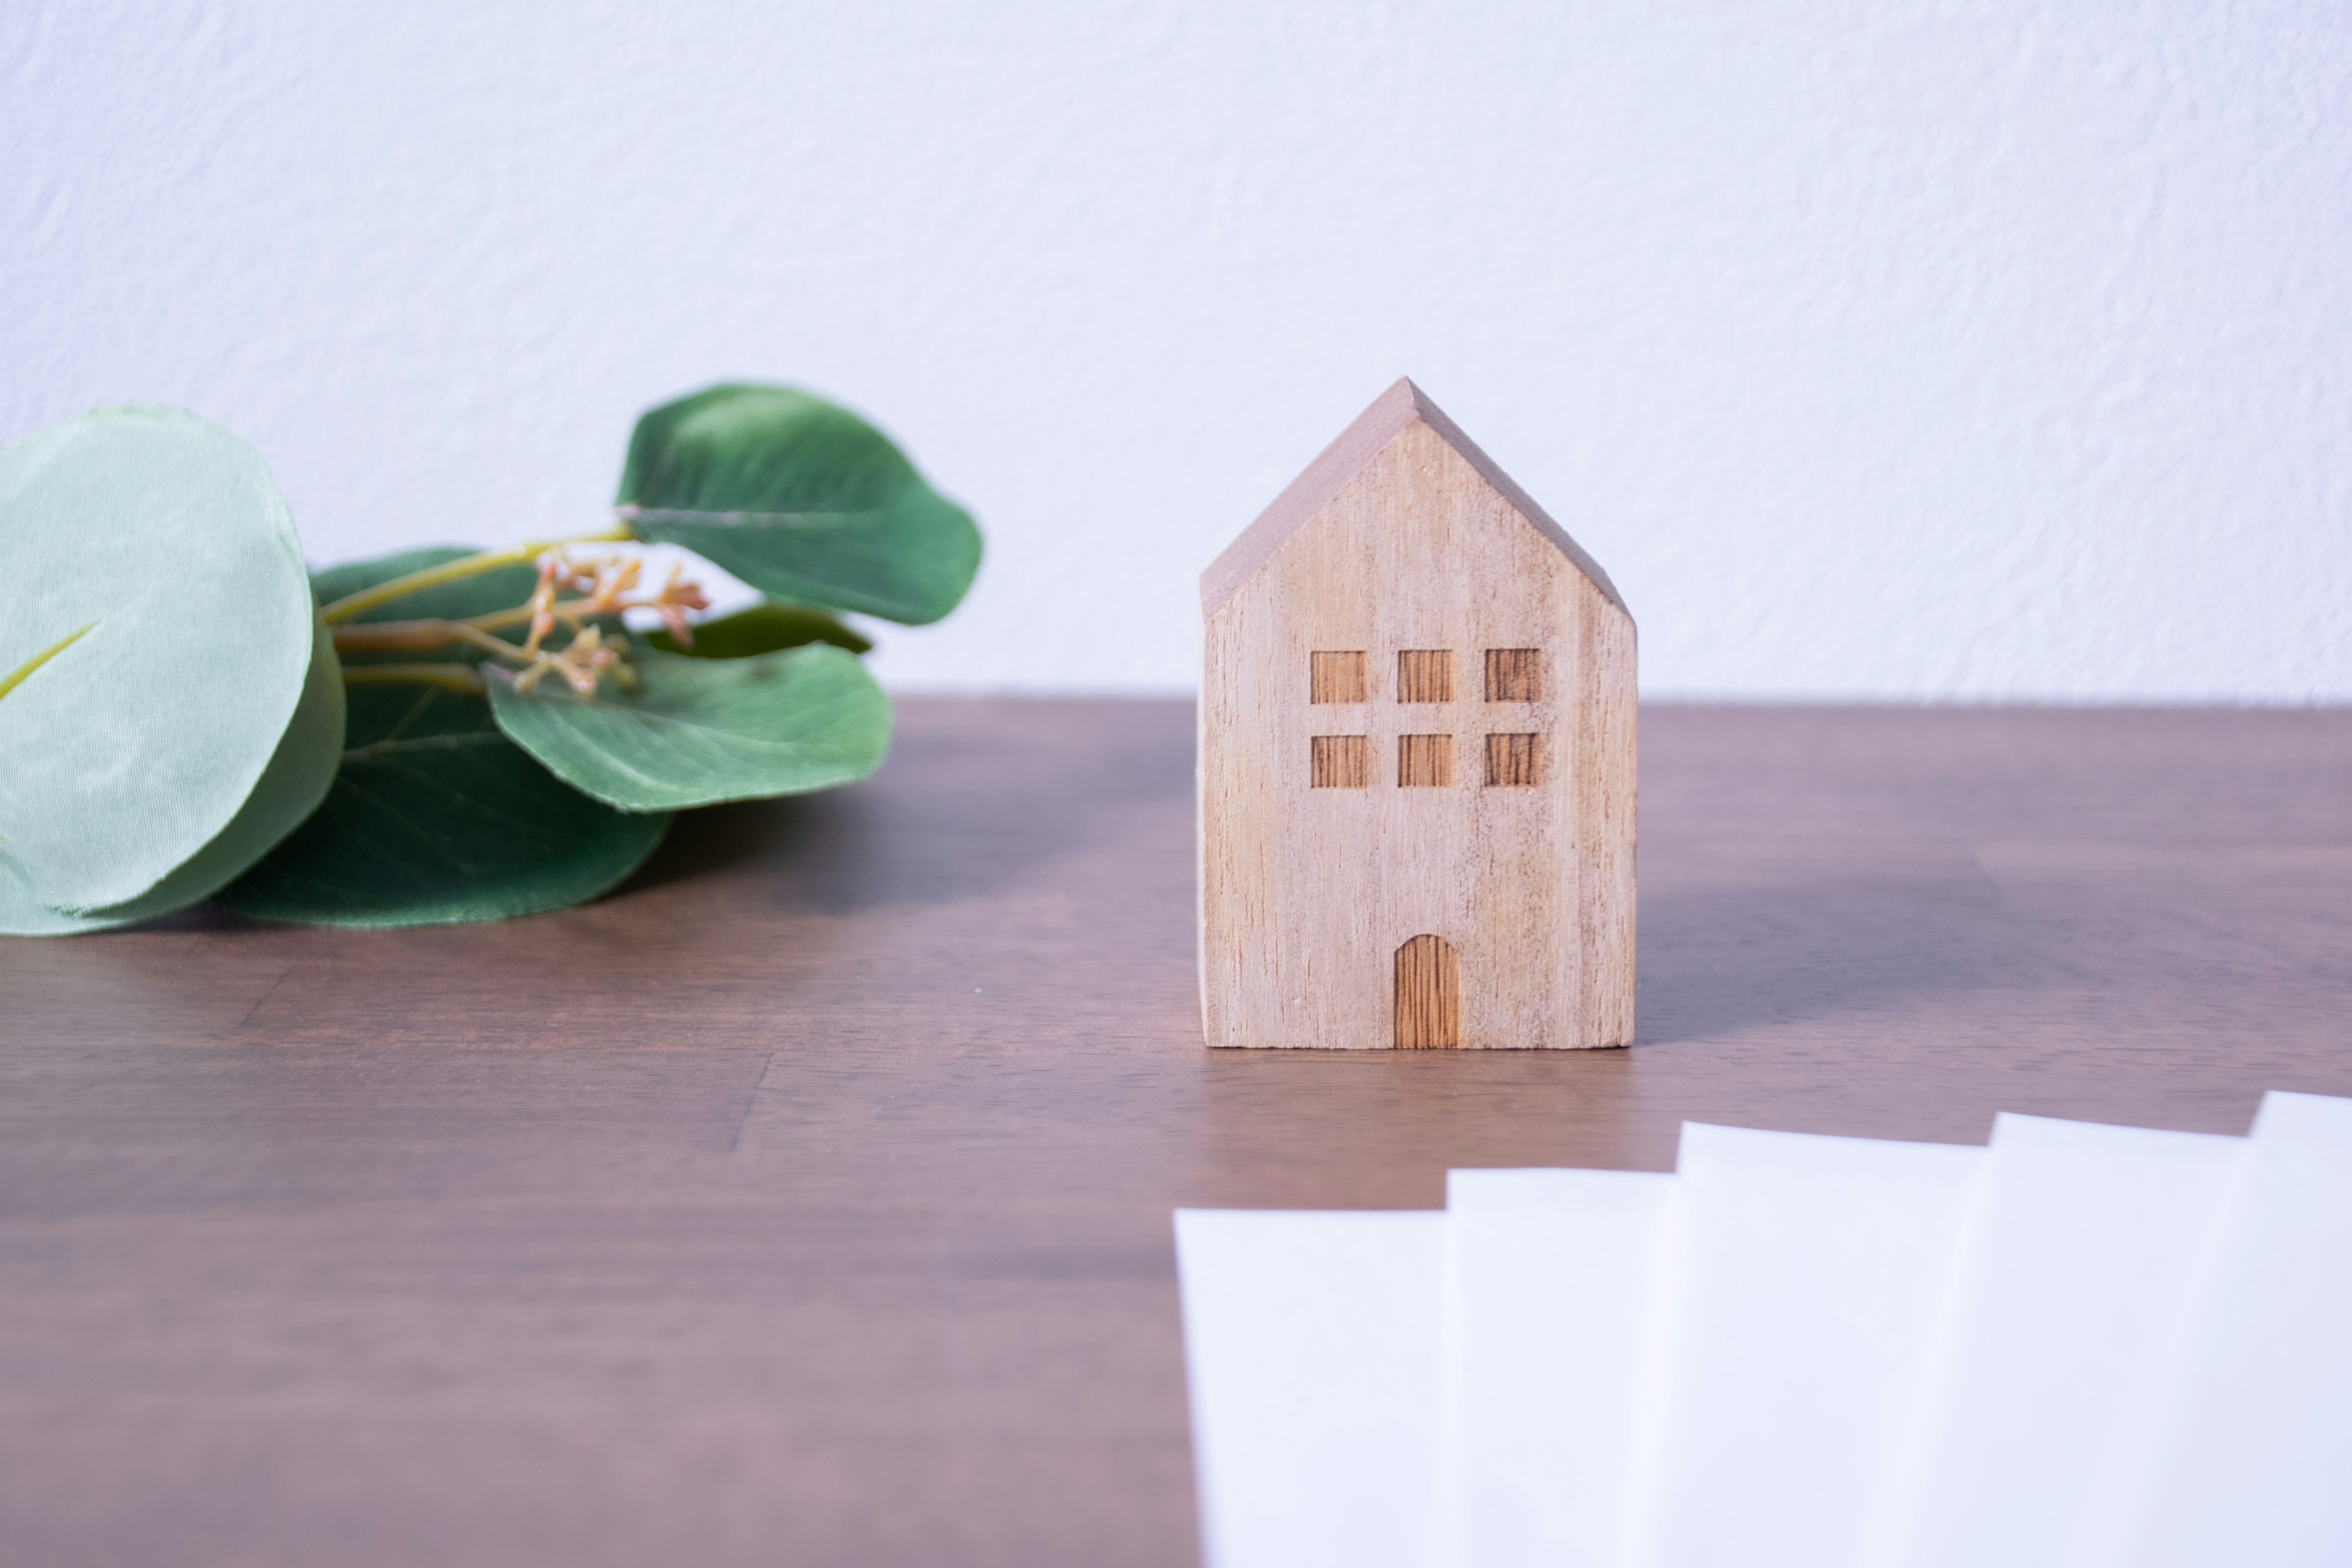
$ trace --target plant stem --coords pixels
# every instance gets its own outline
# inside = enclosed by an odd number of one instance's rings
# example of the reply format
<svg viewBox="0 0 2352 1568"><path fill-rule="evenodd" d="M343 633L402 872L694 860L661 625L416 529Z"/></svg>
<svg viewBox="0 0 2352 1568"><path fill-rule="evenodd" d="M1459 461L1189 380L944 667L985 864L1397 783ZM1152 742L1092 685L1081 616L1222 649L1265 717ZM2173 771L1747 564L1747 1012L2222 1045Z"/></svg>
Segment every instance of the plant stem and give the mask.
<svg viewBox="0 0 2352 1568"><path fill-rule="evenodd" d="M455 620L441 618L374 622L337 626L332 634L338 652L427 651L464 640L488 648L484 640L468 635L469 631L484 633L529 623L536 613L532 605L526 605ZM549 609L559 622L577 629L589 613L586 599L557 600ZM609 615L641 606L635 601L623 601L595 614Z"/></svg>
<svg viewBox="0 0 2352 1568"><path fill-rule="evenodd" d="M517 646L492 636L469 621L424 619L340 626L332 634L338 654L427 651L460 643L471 645L495 657L527 664L530 658ZM530 617L527 605L520 618Z"/></svg>
<svg viewBox="0 0 2352 1568"><path fill-rule="evenodd" d="M551 541L527 542L498 550L485 552L393 579L333 602L320 612L328 624L335 624L425 589L463 580L509 566L530 563L544 552L565 544L628 542L635 537L626 521L604 530Z"/></svg>
<svg viewBox="0 0 2352 1568"><path fill-rule="evenodd" d="M346 686L393 684L420 684L436 686L458 694L478 697L485 695L485 683L477 667L453 661L365 666L345 668L341 677Z"/></svg>

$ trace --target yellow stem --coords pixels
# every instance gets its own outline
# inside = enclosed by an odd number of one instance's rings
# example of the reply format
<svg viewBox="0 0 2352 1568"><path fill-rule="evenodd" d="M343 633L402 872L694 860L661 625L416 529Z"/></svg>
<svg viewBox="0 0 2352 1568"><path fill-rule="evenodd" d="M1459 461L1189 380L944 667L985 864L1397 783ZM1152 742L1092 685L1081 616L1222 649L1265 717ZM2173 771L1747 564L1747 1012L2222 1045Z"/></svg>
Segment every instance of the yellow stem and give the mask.
<svg viewBox="0 0 2352 1568"><path fill-rule="evenodd" d="M342 673L345 686L395 684L422 684L440 687L461 695L480 697L485 694L485 684L477 668L456 662L431 662L412 664L347 667Z"/></svg>
<svg viewBox="0 0 2352 1568"><path fill-rule="evenodd" d="M628 523L623 522L605 530L550 541L530 542L479 553L398 577L338 600L325 606L321 613L327 623L335 624L423 590L510 566L531 563L543 552L567 544L628 542L635 537Z"/></svg>
<svg viewBox="0 0 2352 1568"><path fill-rule="evenodd" d="M99 624L94 622L70 634L47 648L37 654L13 672L0 679L0 697L4 697L46 663L61 653Z"/></svg>

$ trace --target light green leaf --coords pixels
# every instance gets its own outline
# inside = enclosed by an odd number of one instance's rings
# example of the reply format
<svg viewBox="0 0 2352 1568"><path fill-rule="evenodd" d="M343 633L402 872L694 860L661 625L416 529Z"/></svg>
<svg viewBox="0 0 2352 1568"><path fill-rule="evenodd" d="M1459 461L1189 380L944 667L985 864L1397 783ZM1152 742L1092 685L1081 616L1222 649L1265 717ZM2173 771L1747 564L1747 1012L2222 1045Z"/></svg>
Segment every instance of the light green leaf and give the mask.
<svg viewBox="0 0 2352 1568"><path fill-rule="evenodd" d="M633 435L616 502L641 539L689 548L765 594L784 599L866 613L911 625L934 621L953 608L971 584L981 555L981 534L967 513L932 490L889 440L856 416L803 392L773 386L723 385L665 405L644 415Z"/></svg>
<svg viewBox="0 0 2352 1568"><path fill-rule="evenodd" d="M51 909L37 899L13 861L0 852L0 936L49 936L80 934L106 930L129 923L129 920L70 915Z"/></svg>
<svg viewBox="0 0 2352 1568"><path fill-rule="evenodd" d="M41 904L13 864L0 869L0 934L57 935L108 929L170 913L219 891L313 813L334 775L344 721L344 689L326 627L318 624L303 697L267 770L236 818L210 843L138 899L100 910L68 914Z"/></svg>
<svg viewBox="0 0 2352 1568"><path fill-rule="evenodd" d="M85 912L115 923L148 919L172 911L219 892L318 810L336 775L346 717L344 685L327 627L315 622L313 652L303 696L268 769L236 817L213 840L145 894L121 904Z"/></svg>
<svg viewBox="0 0 2352 1568"><path fill-rule="evenodd" d="M817 643L825 643L859 655L872 648L871 641L824 611L806 606L768 601L724 616L694 625L692 646L681 646L664 630L653 631L646 640L656 649L705 658L738 658Z"/></svg>
<svg viewBox="0 0 2352 1568"><path fill-rule="evenodd" d="M0 450L0 547L10 560L14 599L0 629L0 669L15 669L77 627L91 627L0 702L0 752L18 760L0 772L0 835L23 882L41 903L66 911L142 910L204 896L309 812L328 773L280 746L323 743L331 772L335 726L289 728L312 680L316 619L289 515L260 458L229 433L189 413L155 407L100 409Z"/></svg>
<svg viewBox="0 0 2352 1568"><path fill-rule="evenodd" d="M878 765L887 749L892 719L887 699L854 655L830 646L815 645L739 659L698 659L653 650L633 653L641 685L631 696L608 689L585 700L547 680L527 695L495 673L488 687L493 712L505 733L572 785L623 811L656 811L819 790L865 778Z"/></svg>
<svg viewBox="0 0 2352 1568"><path fill-rule="evenodd" d="M341 769L325 802L309 821L218 898L224 908L260 919L338 926L394 927L493 920L569 907L610 889L641 865L667 831L668 816L615 812L562 783L498 731L486 701L425 686L384 685L352 689ZM467 616L513 606L529 595L536 574L521 568L430 589L356 617L361 621ZM417 551L319 573L313 580L322 604L470 552ZM413 663L418 656L402 653L373 658Z"/></svg>

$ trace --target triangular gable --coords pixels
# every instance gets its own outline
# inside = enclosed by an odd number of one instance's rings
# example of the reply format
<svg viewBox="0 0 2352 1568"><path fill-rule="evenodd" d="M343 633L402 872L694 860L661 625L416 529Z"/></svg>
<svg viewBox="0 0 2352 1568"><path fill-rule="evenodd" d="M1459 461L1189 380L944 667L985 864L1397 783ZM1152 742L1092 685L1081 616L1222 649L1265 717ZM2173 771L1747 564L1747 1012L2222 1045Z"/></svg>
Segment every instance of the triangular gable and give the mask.
<svg viewBox="0 0 2352 1568"><path fill-rule="evenodd" d="M1591 556L1408 378L1401 378L1336 438L1201 575L1203 616L1212 615L1261 566L1273 557L1296 531L1328 505L1350 479L1401 434L1417 422L1425 423L1622 612L1626 607L1607 574Z"/></svg>

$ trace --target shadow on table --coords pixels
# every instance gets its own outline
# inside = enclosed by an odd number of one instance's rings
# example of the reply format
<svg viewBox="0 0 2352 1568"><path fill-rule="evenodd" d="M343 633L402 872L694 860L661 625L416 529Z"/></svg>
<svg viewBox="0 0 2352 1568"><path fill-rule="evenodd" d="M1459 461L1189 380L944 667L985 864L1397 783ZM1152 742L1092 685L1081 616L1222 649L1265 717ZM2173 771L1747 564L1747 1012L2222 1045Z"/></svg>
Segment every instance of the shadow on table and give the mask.
<svg viewBox="0 0 2352 1568"><path fill-rule="evenodd" d="M1677 882L1642 888L1636 1049L1718 1037L1756 1026L1826 1019L1923 998L2036 985L2067 972L2059 932L2045 921L2020 915L1984 878L1955 871L1952 875L1860 876L1730 885Z"/></svg>
<svg viewBox="0 0 2352 1568"><path fill-rule="evenodd" d="M985 703L915 707L921 720L905 724L883 769L864 784L810 795L733 804L679 814L666 842L623 893L703 878L752 874L765 879L775 908L835 914L891 906L935 904L983 897L1113 835L1161 832L1171 808L1181 812L1181 838L1189 842L1192 757L1190 704Z"/></svg>

